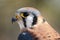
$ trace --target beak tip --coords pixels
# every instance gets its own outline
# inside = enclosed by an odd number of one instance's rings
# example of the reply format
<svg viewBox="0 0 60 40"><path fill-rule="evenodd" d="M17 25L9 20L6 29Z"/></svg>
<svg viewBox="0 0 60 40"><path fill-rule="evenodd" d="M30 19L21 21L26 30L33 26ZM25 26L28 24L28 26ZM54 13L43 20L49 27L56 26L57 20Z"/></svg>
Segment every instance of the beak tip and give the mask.
<svg viewBox="0 0 60 40"><path fill-rule="evenodd" d="M16 18L12 18L11 22L12 20L12 25L13 23L14 22L18 20Z"/></svg>

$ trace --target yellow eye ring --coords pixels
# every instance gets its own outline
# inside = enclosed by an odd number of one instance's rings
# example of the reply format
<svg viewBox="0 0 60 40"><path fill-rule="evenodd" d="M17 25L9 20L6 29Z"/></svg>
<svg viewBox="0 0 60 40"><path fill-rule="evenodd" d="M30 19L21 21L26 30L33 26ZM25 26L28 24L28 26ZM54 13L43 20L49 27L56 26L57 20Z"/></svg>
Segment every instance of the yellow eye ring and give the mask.
<svg viewBox="0 0 60 40"><path fill-rule="evenodd" d="M23 14L22 12L20 15L20 16L24 18L26 18Z"/></svg>

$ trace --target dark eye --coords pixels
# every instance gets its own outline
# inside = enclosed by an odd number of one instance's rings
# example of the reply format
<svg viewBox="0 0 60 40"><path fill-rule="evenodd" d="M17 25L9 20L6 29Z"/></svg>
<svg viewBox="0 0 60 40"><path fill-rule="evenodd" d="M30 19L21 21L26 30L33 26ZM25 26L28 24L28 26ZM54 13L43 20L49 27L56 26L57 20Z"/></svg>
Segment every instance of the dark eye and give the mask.
<svg viewBox="0 0 60 40"><path fill-rule="evenodd" d="M22 12L20 15L21 17L26 18L29 14L26 12Z"/></svg>
<svg viewBox="0 0 60 40"><path fill-rule="evenodd" d="M27 12L24 12L23 14L26 18L29 14Z"/></svg>

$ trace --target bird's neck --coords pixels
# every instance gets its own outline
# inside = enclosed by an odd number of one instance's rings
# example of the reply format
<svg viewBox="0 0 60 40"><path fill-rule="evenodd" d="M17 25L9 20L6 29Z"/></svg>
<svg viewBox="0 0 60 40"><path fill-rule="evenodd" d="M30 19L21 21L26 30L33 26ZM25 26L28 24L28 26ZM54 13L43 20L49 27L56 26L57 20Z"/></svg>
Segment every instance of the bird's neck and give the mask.
<svg viewBox="0 0 60 40"><path fill-rule="evenodd" d="M50 26L46 20L44 23L42 19L44 18L41 16L39 16L38 19L38 24L37 22L38 28L36 29L39 29L40 33L40 37L44 39L45 37L46 39L47 40L49 39L54 40L59 40L57 38L59 38L59 39L60 40L60 33L59 35L58 32L55 31L52 27L53 26Z"/></svg>

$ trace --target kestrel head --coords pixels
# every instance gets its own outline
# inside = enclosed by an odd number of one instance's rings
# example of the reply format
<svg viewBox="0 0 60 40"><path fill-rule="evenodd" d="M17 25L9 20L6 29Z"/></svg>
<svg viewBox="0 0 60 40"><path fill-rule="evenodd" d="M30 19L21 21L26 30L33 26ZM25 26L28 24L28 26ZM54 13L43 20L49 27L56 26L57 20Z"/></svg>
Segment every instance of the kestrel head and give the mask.
<svg viewBox="0 0 60 40"><path fill-rule="evenodd" d="M17 22L19 25L20 29L30 28L37 23L37 17L40 16L40 13L37 9L29 7L23 7L25 8L21 8L16 11L16 18L12 18L12 23L15 22Z"/></svg>

